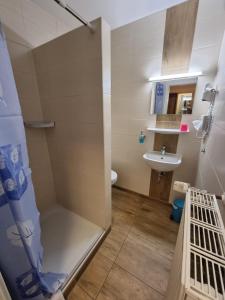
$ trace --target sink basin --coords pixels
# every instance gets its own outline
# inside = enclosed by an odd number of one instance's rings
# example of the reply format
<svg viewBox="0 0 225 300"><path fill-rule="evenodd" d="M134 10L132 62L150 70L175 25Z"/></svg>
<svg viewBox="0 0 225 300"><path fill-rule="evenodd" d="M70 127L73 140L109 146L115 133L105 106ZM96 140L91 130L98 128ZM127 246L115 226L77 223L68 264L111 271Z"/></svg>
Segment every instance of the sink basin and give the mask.
<svg viewBox="0 0 225 300"><path fill-rule="evenodd" d="M182 156L178 154L175 154L167 153L164 155L157 151L151 151L153 152L145 153L143 156L144 160L149 164L151 168L160 172L167 172L175 170L181 163L182 161Z"/></svg>

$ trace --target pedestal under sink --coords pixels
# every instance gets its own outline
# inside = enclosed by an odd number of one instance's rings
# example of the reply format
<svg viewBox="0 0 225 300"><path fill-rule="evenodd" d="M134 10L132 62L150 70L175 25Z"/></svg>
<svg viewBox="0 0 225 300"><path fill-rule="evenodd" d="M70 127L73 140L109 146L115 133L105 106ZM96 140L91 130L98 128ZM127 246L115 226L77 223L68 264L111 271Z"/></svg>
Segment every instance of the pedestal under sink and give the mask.
<svg viewBox="0 0 225 300"><path fill-rule="evenodd" d="M145 153L143 156L144 160L149 164L151 168L157 171L162 172L167 172L175 170L178 166L179 167L182 162L182 156L179 154L166 153L162 155L161 152L155 151L151 151L153 152Z"/></svg>

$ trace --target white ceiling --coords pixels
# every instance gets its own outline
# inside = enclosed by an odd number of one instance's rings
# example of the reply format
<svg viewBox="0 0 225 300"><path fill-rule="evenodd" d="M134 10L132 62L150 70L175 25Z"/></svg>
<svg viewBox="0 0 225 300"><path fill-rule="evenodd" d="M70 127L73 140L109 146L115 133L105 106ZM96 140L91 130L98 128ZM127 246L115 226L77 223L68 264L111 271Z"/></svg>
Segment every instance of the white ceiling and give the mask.
<svg viewBox="0 0 225 300"><path fill-rule="evenodd" d="M101 16L109 23L112 29L122 26L158 11L162 10L177 4L186 1L184 0L63 0L67 3L77 12L84 18L89 21L97 18ZM57 8L53 0L32 0L36 3L49 11L59 17L64 19L68 16L59 10L64 10L61 7Z"/></svg>
<svg viewBox="0 0 225 300"><path fill-rule="evenodd" d="M89 20L92 20L100 16L102 16L110 25L113 29L124 25L134 21L151 14L154 12L165 9L178 3L184 2L184 0L122 0L67 0L67 3L77 11L83 16Z"/></svg>

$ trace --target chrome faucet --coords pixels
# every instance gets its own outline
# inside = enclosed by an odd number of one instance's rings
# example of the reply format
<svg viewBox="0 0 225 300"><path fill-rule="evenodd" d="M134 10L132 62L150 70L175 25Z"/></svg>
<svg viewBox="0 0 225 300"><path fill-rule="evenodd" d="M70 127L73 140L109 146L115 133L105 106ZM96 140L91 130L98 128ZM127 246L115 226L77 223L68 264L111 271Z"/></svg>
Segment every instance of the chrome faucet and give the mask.
<svg viewBox="0 0 225 300"><path fill-rule="evenodd" d="M160 153L161 151L161 155L165 155L166 153L166 146L164 144L161 148Z"/></svg>

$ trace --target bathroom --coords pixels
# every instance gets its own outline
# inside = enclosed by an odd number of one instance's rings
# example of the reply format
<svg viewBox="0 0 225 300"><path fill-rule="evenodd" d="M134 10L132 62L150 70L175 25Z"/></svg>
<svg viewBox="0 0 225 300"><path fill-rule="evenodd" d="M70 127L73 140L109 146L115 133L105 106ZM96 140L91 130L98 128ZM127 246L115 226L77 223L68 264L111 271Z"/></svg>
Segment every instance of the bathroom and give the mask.
<svg viewBox="0 0 225 300"><path fill-rule="evenodd" d="M0 0L0 142L0 300L18 299L119 300L136 299L140 300L225 299L225 213L224 209L225 175L224 150L225 50L225 0L208 0L114 1L66 0ZM201 229L207 218L198 223L188 208L197 203L200 199L209 199L213 215L217 214L217 226L208 225ZM213 233L215 247L207 248L208 242L192 245L196 240L206 238L206 229ZM175 199L181 199L184 206L181 220L174 219ZM6 185L5 176L16 181L20 187L14 194L11 185ZM189 272L185 270L186 256L191 262L191 269L202 264L200 271ZM194 225L201 232L193 243L192 237ZM199 218L206 207L201 203ZM209 273L214 273L215 279L208 279ZM222 248L214 254L219 244ZM212 262L219 265L212 269Z"/></svg>

